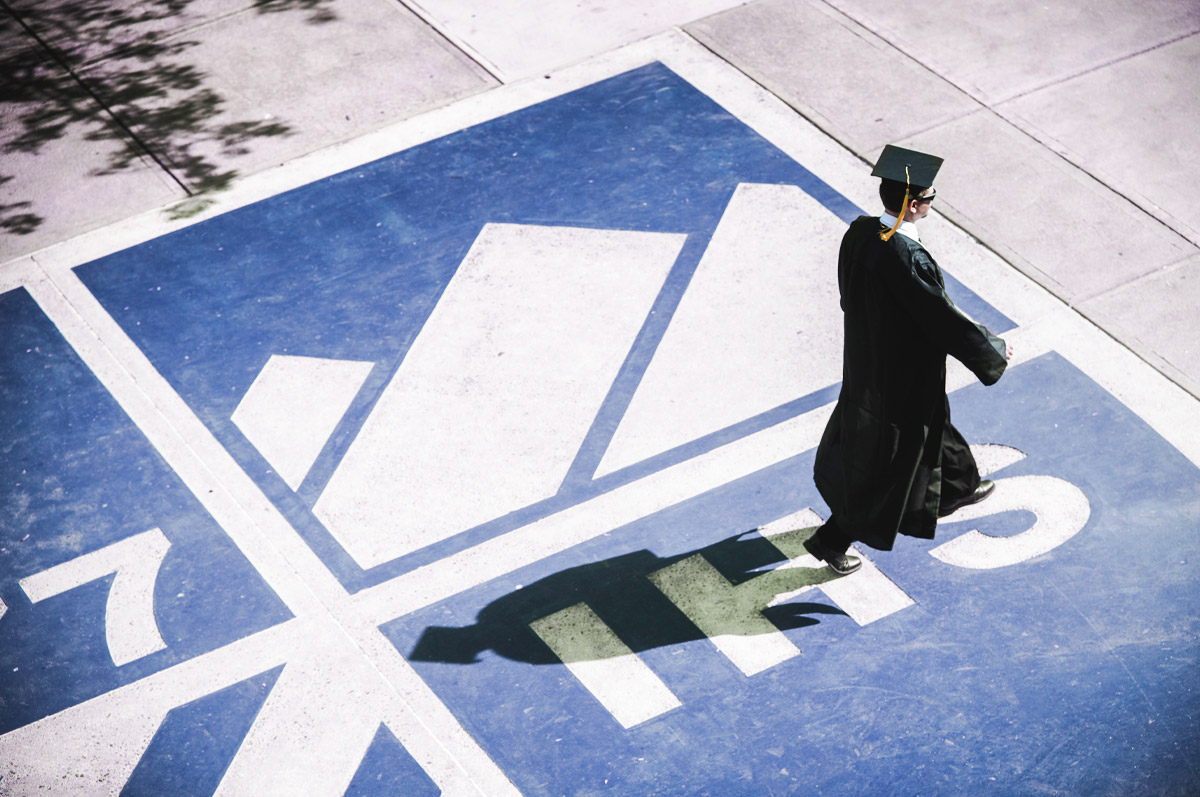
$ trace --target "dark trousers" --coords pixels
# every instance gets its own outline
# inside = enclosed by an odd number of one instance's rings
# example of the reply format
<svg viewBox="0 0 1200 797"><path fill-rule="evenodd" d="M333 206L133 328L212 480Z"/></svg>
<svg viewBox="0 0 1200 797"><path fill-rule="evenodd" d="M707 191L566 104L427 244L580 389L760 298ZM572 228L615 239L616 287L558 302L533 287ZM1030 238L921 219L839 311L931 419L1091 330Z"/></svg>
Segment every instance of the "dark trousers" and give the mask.
<svg viewBox="0 0 1200 797"><path fill-rule="evenodd" d="M850 534L842 529L838 524L835 517L831 515L829 519L814 534L822 546L838 553L845 553L855 540Z"/></svg>
<svg viewBox="0 0 1200 797"><path fill-rule="evenodd" d="M942 437L940 501L942 506L947 506L973 493L979 486L981 479L976 462L965 439L946 419ZM856 539L839 526L835 517L831 515L828 521L819 528L815 535L824 547L844 554Z"/></svg>
<svg viewBox="0 0 1200 797"><path fill-rule="evenodd" d="M941 505L946 506L970 495L979 487L981 479L976 462L965 439L947 420L943 430L941 460Z"/></svg>

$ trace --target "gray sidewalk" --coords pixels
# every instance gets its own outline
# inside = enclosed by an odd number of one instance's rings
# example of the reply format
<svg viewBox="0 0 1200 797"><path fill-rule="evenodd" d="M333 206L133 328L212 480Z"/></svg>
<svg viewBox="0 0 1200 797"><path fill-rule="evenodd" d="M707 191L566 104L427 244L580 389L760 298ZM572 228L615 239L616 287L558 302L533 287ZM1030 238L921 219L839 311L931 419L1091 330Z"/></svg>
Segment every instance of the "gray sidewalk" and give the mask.
<svg viewBox="0 0 1200 797"><path fill-rule="evenodd" d="M136 4L110 0L46 3L6 2L0 28L4 98L0 260L7 261L150 209L185 217L241 177L505 83L540 79L541 74L676 25L764 86L867 163L888 143L901 143L944 155L938 211L1099 325L1194 395L1200 396L1200 348L1193 308L1200 305L1200 230L1189 210L1200 176L1200 6L1187 0L1133 5L1114 1L982 6L932 0L917 12L885 1L764 0L740 5L729 2L633 4L545 9L516 3L402 2L391 0L175 0Z"/></svg>

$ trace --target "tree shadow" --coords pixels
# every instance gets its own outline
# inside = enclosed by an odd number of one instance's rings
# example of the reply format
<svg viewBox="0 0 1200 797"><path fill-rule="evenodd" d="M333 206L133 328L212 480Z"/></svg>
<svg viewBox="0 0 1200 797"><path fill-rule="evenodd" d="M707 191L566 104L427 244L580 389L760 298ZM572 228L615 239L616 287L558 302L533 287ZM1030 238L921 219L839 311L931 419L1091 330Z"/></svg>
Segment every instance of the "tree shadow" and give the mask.
<svg viewBox="0 0 1200 797"><path fill-rule="evenodd" d="M255 0L254 7L261 13L276 13L290 11L305 11L309 13L308 22L318 24L335 21L338 17L330 6L332 0Z"/></svg>
<svg viewBox="0 0 1200 797"><path fill-rule="evenodd" d="M176 213L188 216L210 203L204 198L229 186L239 173L219 163L215 154L227 157L246 153L253 140L292 135L293 127L281 120L227 118L224 98L206 83L209 74L188 59L198 42L176 32L181 19L195 0L145 0L136 4L118 0L72 0L45 2L7 0L0 3L0 108L10 152L37 155L49 143L72 133L89 142L120 142L110 150L105 163L78 177L111 175L129 170L148 157L162 166L191 198ZM312 25L336 21L330 0L255 0L252 7L258 14L301 12ZM32 234L44 221L27 198L0 202L0 228L17 235ZM0 173L0 185L14 178Z"/></svg>
<svg viewBox="0 0 1200 797"><path fill-rule="evenodd" d="M534 664L557 664L563 661L533 629L553 615L574 613L574 608L583 603L634 653L718 635L754 635L777 629L786 630L818 624L820 614L846 614L839 609L820 603L786 603L768 606L772 597L833 580L839 577L826 567L773 567L788 561L780 549L765 538L747 531L699 549L668 557L660 557L645 549L564 570L502 596L481 609L474 624L466 627L427 626L409 656L409 660L458 664L478 663L480 653L488 649L509 659ZM706 574L714 570L724 582L714 591L695 581L687 599L672 601L655 582L664 582L663 571L676 573L675 580L688 579L691 572ZM586 652L568 655L566 660L594 660L622 653L621 646L585 647ZM794 538L787 550L794 550L815 528L786 532ZM704 616L704 632L688 617ZM587 635L591 629L577 628L569 633Z"/></svg>
<svg viewBox="0 0 1200 797"><path fill-rule="evenodd" d="M26 235L32 233L45 219L33 213L27 212L25 210L33 205L31 201L18 201L16 202L0 202L0 228L9 234ZM0 187L14 179L9 176L0 175Z"/></svg>

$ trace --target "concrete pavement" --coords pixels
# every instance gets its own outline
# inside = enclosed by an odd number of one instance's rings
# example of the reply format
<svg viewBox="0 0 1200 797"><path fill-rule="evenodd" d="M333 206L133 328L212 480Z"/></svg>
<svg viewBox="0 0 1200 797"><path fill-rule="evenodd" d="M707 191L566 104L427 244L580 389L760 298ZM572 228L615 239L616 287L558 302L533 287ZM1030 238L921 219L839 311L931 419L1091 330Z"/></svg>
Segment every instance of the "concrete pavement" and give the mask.
<svg viewBox="0 0 1200 797"><path fill-rule="evenodd" d="M1187 1L1142 5L1064 3L981 9L951 2L925 4L918 14L893 4L762 0L752 3L660 3L634 9L617 4L554 5L535 13L523 4L400 3L383 0L232 3L8 3L4 21L6 100L4 107L4 260L35 251L144 210L190 215L214 199L221 188L241 177L503 83L534 79L561 66L678 25L867 162L887 143L905 143L947 156L941 212L1113 335L1194 395L1200 394L1200 361L1189 311L1199 302L1195 259L1200 233L1189 211L1200 159L1193 134L1199 113L1200 11Z"/></svg>
<svg viewBox="0 0 1200 797"><path fill-rule="evenodd" d="M791 2L549 6L367 0L79 2L5 4L1 292L4 321L4 535L0 542L0 793L621 793L1187 793L1194 788L1198 484L1200 234L1185 207L1195 181L1199 13L1194 3L971 7L935 0L913 15L891 3ZM960 367L949 374L956 414L1001 485L996 499L947 523L937 542L872 553L862 576L831 583L797 545L822 510L810 484L811 454L838 381L837 316L827 257L847 219L876 205L868 165L886 142L944 154L937 211L923 226L960 306L1013 341L1018 354L999 389L983 392Z"/></svg>

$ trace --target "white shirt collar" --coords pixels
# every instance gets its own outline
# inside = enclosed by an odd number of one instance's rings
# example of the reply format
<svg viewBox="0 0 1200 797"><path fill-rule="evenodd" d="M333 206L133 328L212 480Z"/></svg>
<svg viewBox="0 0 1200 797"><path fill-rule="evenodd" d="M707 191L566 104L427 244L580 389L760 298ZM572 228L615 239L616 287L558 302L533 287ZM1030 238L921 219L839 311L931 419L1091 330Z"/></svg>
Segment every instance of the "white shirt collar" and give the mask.
<svg viewBox="0 0 1200 797"><path fill-rule="evenodd" d="M919 243L921 242L919 232L915 223L910 221L904 221L896 231ZM879 217L881 223L889 229L895 224L897 217L886 211Z"/></svg>

